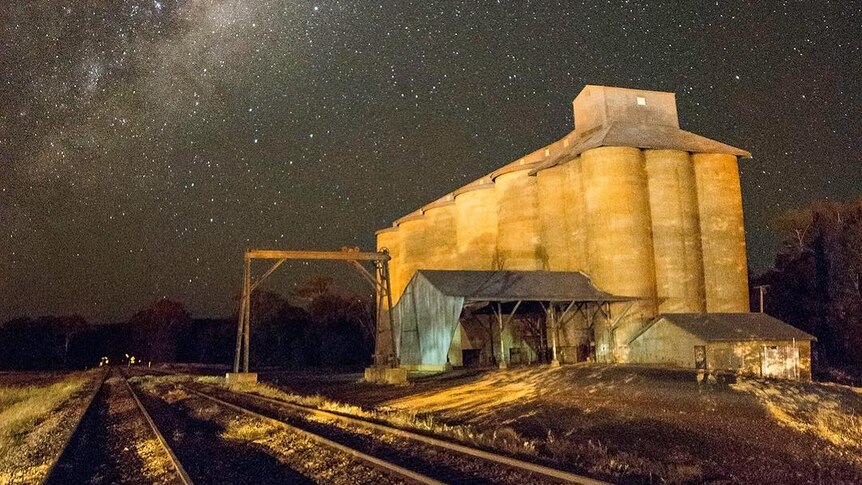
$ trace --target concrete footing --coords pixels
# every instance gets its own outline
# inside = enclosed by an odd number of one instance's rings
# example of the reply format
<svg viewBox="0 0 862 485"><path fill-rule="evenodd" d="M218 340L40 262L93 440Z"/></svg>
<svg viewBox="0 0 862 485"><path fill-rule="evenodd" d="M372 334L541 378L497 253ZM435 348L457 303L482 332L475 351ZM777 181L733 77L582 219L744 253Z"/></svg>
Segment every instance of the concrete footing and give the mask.
<svg viewBox="0 0 862 485"><path fill-rule="evenodd" d="M550 365L551 369L552 368L560 367L561 363L557 360L551 360Z"/></svg>
<svg viewBox="0 0 862 485"><path fill-rule="evenodd" d="M227 373L225 377L228 385L233 384L250 384L257 383L258 379L258 373L244 372L242 373Z"/></svg>
<svg viewBox="0 0 862 485"><path fill-rule="evenodd" d="M366 381L375 383L388 384L403 384L407 382L407 369L403 368L377 367L369 367L365 369L364 377Z"/></svg>

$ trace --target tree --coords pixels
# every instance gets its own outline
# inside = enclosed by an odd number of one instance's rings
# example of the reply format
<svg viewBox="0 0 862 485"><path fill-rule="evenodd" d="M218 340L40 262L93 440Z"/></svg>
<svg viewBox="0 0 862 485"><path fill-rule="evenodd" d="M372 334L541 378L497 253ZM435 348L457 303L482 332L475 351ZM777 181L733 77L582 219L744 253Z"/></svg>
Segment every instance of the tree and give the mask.
<svg viewBox="0 0 862 485"><path fill-rule="evenodd" d="M776 257L775 267L752 280L754 285L769 284L770 289L766 297L766 311L771 314L811 333L818 338L815 348L822 362L836 366L862 365L862 199L847 203L816 203L810 209L788 211L780 217L778 227L785 235L785 246Z"/></svg>
<svg viewBox="0 0 862 485"><path fill-rule="evenodd" d="M136 313L129 321L133 336L130 348L124 352L134 355L143 361L164 362L173 362L177 360L178 352L178 343L185 338L190 329L190 318L185 308L181 303L166 299L162 299L154 302L147 308Z"/></svg>

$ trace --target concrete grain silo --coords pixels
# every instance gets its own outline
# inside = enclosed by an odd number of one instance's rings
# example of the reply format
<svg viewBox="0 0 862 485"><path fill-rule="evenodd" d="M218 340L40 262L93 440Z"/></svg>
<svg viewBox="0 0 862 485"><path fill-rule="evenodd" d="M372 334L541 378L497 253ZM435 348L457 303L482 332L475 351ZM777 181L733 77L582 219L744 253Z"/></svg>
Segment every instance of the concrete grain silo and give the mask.
<svg viewBox="0 0 862 485"><path fill-rule="evenodd" d="M547 255L548 269L554 271L587 271L586 244L586 234L583 189L580 171L580 160L576 160L535 172L538 185L538 199L540 223L540 234L541 244Z"/></svg>
<svg viewBox="0 0 862 485"><path fill-rule="evenodd" d="M616 335L603 335L608 341L599 343L597 358L610 361L610 352L617 353L617 347L638 329L640 323L655 315L655 274L647 178L642 151L635 147L608 146L587 150L580 155L586 209L587 251L592 280L598 287L615 294L640 298L615 329L606 329Z"/></svg>
<svg viewBox="0 0 862 485"><path fill-rule="evenodd" d="M539 171L536 176L538 195L538 207L540 226L540 239L547 257L547 269L554 271L559 271L571 269L572 242L570 236L568 212L573 209L569 194L572 183L569 179L569 171L567 165L558 165L548 169Z"/></svg>
<svg viewBox="0 0 862 485"><path fill-rule="evenodd" d="M498 259L497 252L498 216L497 194L494 183L488 176L460 189L454 193L456 215L457 249L457 264L464 269L487 270L497 269L496 263Z"/></svg>
<svg viewBox="0 0 862 485"><path fill-rule="evenodd" d="M706 301L706 311L710 313L729 312L749 312L749 300L746 253L741 194L737 158L734 154L718 153L697 153L692 155L696 184L703 258Z"/></svg>
<svg viewBox="0 0 862 485"><path fill-rule="evenodd" d="M452 269L456 267L457 257L457 236L455 200L451 193L442 198L422 208L425 221L425 231L426 257L420 269Z"/></svg>
<svg viewBox="0 0 862 485"><path fill-rule="evenodd" d="M396 278L399 283L399 287L393 287L393 295L398 295L399 299L416 270L422 268L427 260L429 248L426 242L426 230L427 222L425 217L420 211L416 211L396 221L400 242L400 257L399 272Z"/></svg>
<svg viewBox="0 0 862 485"><path fill-rule="evenodd" d="M547 257L540 243L540 225L538 212L537 179L528 174L535 164L528 164L522 159L501 169L493 174L498 205L498 254L501 268L509 270L536 270L547 269Z"/></svg>
<svg viewBox="0 0 862 485"><path fill-rule="evenodd" d="M655 271L659 313L696 313L705 311L704 280L698 205L693 166L688 152L677 150L645 150L644 154L649 190L655 265Z"/></svg>

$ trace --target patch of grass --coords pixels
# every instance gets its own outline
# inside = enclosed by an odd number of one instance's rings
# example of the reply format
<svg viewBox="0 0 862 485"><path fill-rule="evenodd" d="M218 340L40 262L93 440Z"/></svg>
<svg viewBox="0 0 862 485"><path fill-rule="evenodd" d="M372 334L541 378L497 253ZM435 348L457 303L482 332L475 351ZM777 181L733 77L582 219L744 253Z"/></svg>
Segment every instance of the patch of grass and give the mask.
<svg viewBox="0 0 862 485"><path fill-rule="evenodd" d="M78 375L56 383L45 386L5 387L0 388L0 461L8 451L20 444L24 437L49 415L53 411L60 407L64 402L83 389L89 379L83 376Z"/></svg>
<svg viewBox="0 0 862 485"><path fill-rule="evenodd" d="M271 425L263 422L256 421L232 420L221 435L225 438L245 442L250 442L261 443L267 439L273 430Z"/></svg>
<svg viewBox="0 0 862 485"><path fill-rule="evenodd" d="M848 453L862 463L862 394L859 389L835 384L808 383L804 384L784 381L773 381L762 379L744 379L731 386L734 390L752 394L779 424L820 438L836 449Z"/></svg>
<svg viewBox="0 0 862 485"><path fill-rule="evenodd" d="M227 387L222 379L219 383L234 392L244 392L300 405L338 413L387 424L397 428L418 431L448 437L462 443L499 450L518 455L535 455L537 451L537 441L523 438L514 429L507 427L481 432L467 425L453 426L435 422L431 416L420 416L415 413L399 410L367 410L357 406L328 400L320 395L302 396L285 392L272 386L256 383L233 384Z"/></svg>

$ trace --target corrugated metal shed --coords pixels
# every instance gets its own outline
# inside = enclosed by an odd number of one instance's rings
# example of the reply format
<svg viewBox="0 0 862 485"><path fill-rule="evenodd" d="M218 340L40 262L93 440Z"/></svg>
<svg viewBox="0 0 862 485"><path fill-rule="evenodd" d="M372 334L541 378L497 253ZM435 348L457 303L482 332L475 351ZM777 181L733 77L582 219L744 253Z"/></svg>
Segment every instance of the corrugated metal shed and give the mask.
<svg viewBox="0 0 862 485"><path fill-rule="evenodd" d="M775 318L763 313L727 313L693 314L665 314L658 317L633 336L630 341L634 341L651 327L664 320L707 342L714 341L788 340L816 340L815 337Z"/></svg>
<svg viewBox="0 0 862 485"><path fill-rule="evenodd" d="M457 330L463 305L468 302L502 302L525 301L560 302L608 302L629 301L634 299L613 295L595 288L587 276L579 272L521 271L420 270L414 274L393 312L396 347L402 365L419 367L445 366L453 335Z"/></svg>

